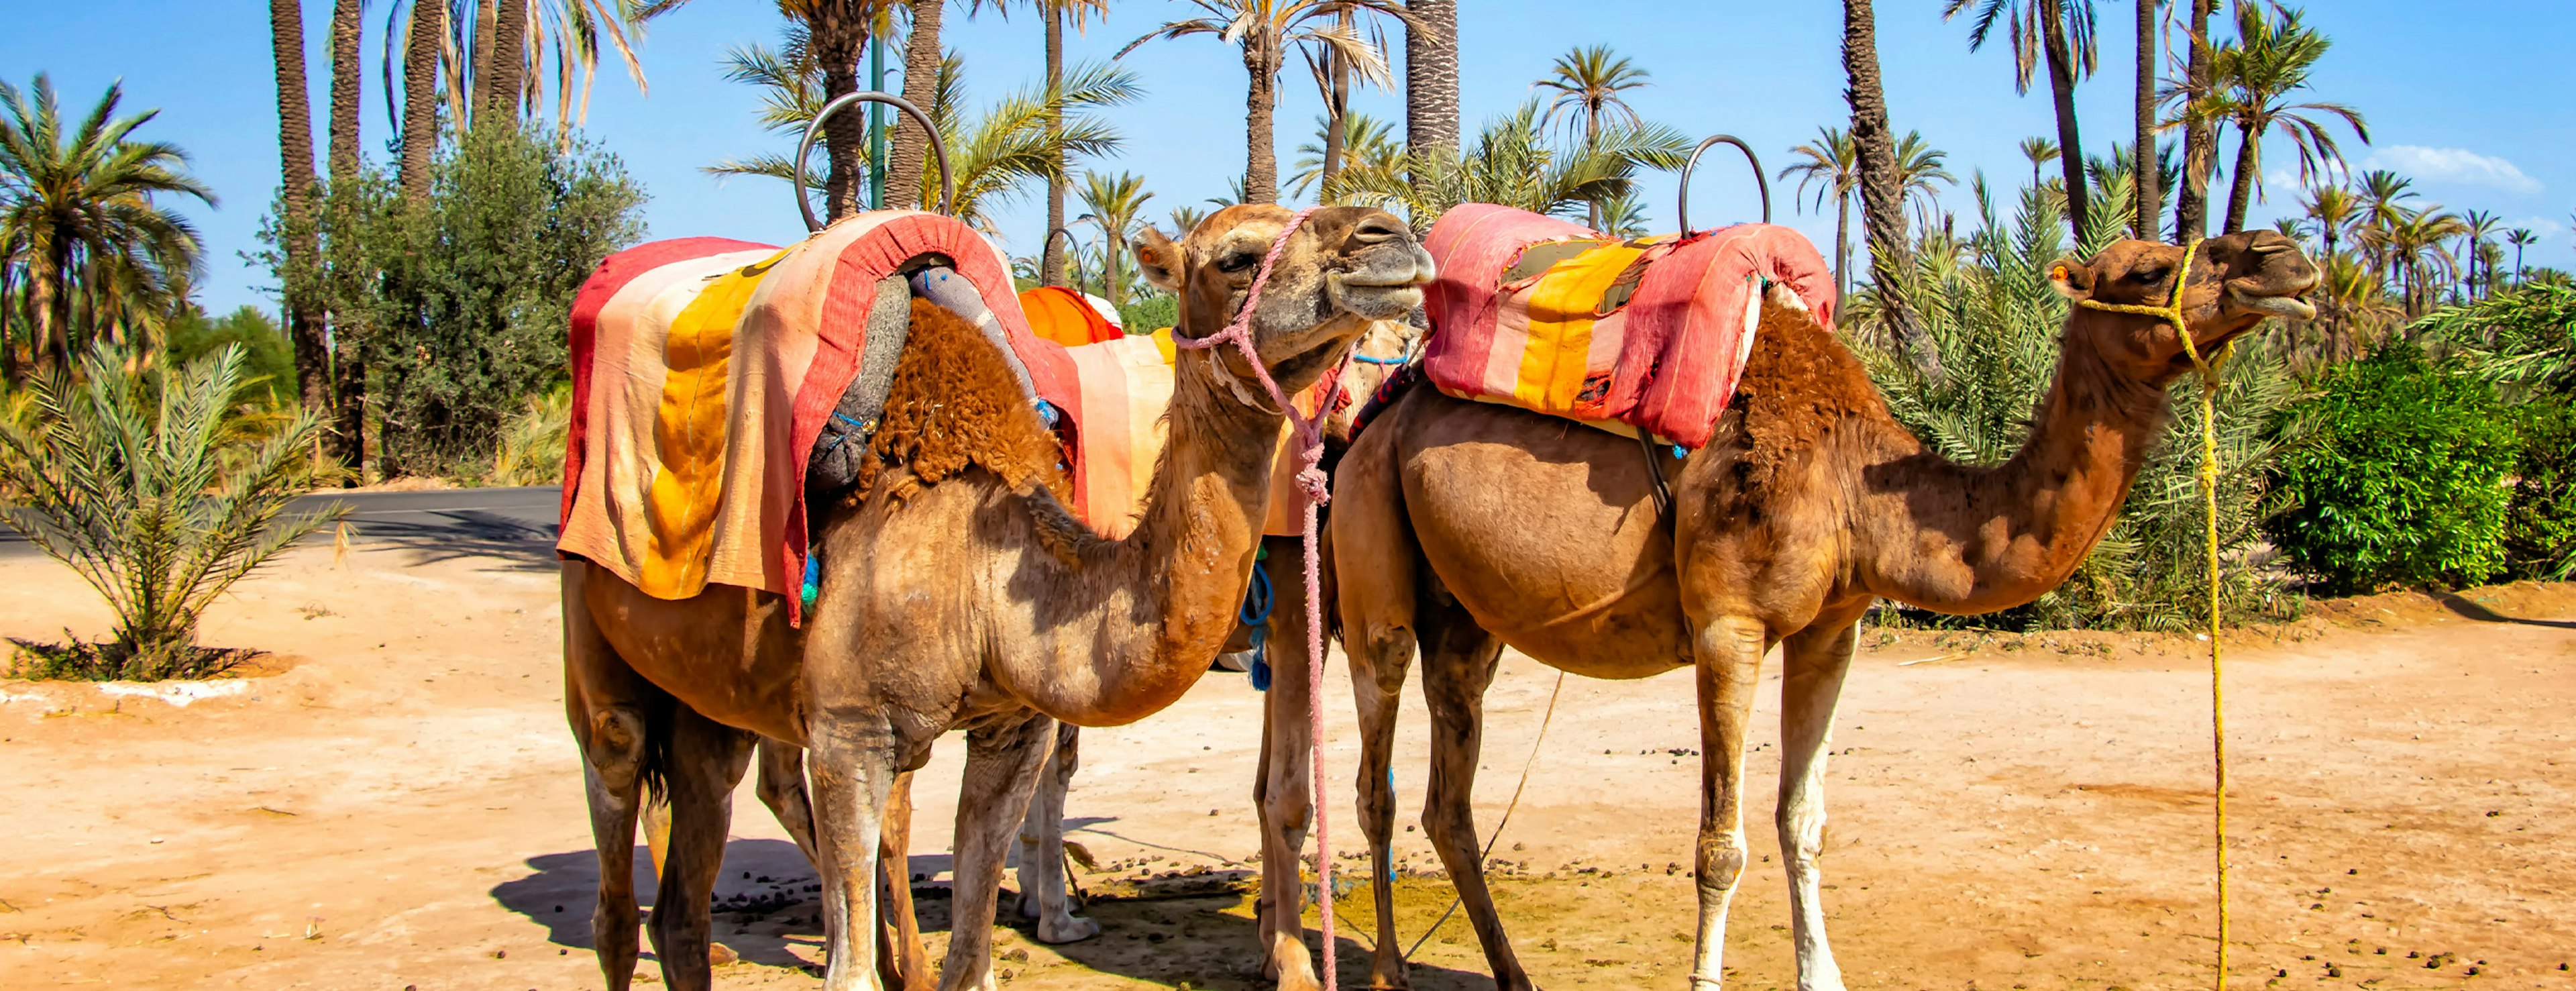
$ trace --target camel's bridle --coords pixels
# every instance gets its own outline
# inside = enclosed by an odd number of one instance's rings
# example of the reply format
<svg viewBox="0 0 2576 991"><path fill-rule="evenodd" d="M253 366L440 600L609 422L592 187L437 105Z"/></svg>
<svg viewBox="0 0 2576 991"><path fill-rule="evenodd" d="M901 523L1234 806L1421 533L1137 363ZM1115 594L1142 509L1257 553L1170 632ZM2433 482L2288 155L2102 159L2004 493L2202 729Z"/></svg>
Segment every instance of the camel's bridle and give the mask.
<svg viewBox="0 0 2576 991"><path fill-rule="evenodd" d="M2172 324L2204 385L2200 395L2202 460L2196 477L2204 499L2206 558L2209 581L2208 630L2212 684L2214 779L2214 840L2218 913L2216 988L2225 991L2231 923L2226 832L2227 772L2220 637L2221 615L2221 585L2216 496L2217 471L2214 420L2214 396L2221 384L2218 366L2223 363L2230 345L2222 345L2218 354L2205 359L2192 337L2183 307L2190 268L2201 242L2196 239L2187 242L2167 305L2105 303L2089 298L2077 300L2079 306L2100 311L2152 316Z"/></svg>

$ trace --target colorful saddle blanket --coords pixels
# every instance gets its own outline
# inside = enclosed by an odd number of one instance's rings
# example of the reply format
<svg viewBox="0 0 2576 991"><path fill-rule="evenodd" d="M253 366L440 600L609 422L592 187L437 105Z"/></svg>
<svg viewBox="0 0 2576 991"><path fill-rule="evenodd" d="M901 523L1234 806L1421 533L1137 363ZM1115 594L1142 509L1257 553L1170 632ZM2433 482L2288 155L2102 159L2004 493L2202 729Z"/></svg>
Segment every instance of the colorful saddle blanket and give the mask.
<svg viewBox="0 0 2576 991"><path fill-rule="evenodd" d="M1641 430L1691 448L1707 444L1750 352L1765 283L1787 283L1822 321L1830 328L1835 289L1825 260L1803 236L1785 227L1749 223L1676 238L1620 241L1564 220L1491 204L1464 204L1441 216L1424 241L1440 272L1424 303L1433 328L1425 354L1425 374L1445 392L1617 428Z"/></svg>
<svg viewBox="0 0 2576 991"><path fill-rule="evenodd" d="M1017 298L1035 333L1041 338L1070 347L1113 341L1126 335L1112 311L1107 311L1107 302L1064 287L1041 286L1018 292Z"/></svg>
<svg viewBox="0 0 2576 991"><path fill-rule="evenodd" d="M886 333L904 325L908 296L922 296L954 311L1004 345L1031 395L1069 418L1077 511L1090 520L1125 519L1133 510L1085 511L1093 489L1114 502L1130 497L1110 480L1127 471L1138 430L1153 431L1169 394L1169 363L1144 336L1071 350L1032 333L1000 252L953 217L909 211L883 211L854 216L786 249L712 237L653 242L609 256L578 292L571 315L570 346L574 390L559 551L592 560L657 598L687 598L712 583L784 593L799 586L806 565L809 460L819 462L863 377L889 378L896 355ZM1145 364L1161 366L1162 391L1148 418L1118 408L1136 403L1129 378L1152 377Z"/></svg>

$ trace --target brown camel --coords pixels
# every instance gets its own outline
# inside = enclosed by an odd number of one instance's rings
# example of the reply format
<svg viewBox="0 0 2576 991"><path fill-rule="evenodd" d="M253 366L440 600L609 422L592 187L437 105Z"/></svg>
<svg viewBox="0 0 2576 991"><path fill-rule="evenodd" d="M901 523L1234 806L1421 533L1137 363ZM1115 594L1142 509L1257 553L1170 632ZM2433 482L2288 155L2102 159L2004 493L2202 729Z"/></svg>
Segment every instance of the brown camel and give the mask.
<svg viewBox="0 0 2576 991"><path fill-rule="evenodd" d="M729 798L761 736L810 751L812 847L824 882L828 989L875 988L879 828L895 775L920 765L941 732L967 729L969 752L958 812L955 927L940 986L993 987L988 949L1001 865L1058 721L1119 725L1163 709L1192 685L1233 627L1269 495L1270 453L1284 414L1260 400L1242 360L1230 350L1183 354L1164 452L1137 531L1116 542L1095 538L1060 503L1054 439L1024 400L1001 352L955 314L918 300L874 446L879 458L856 492L815 509L822 589L803 629L789 628L781 596L720 586L687 600L657 600L585 560L564 565L567 713L583 755L602 879L593 932L609 989L628 988L637 952L631 845L642 791L657 783L671 802L670 833L651 934L671 988L707 988L708 903L729 823ZM1303 387L1329 368L1370 320L1398 316L1417 305L1432 262L1402 223L1381 210L1318 210L1284 243L1249 322L1252 344L1283 387ZM1206 337L1235 315L1290 215L1275 206L1224 209L1178 244L1148 229L1134 245L1147 277L1180 297L1182 336Z"/></svg>
<svg viewBox="0 0 2576 991"><path fill-rule="evenodd" d="M2038 407L2026 446L1994 467L1949 464L1893 419L1857 361L1785 288L1772 288L1739 392L1708 447L1654 467L1672 478L1673 513L1657 511L1647 462L1633 439L1417 387L1379 415L1338 465L1328 543L1336 604L1363 727L1359 814L1373 854L1377 932L1372 987L1407 986L1388 878L1394 807L1388 772L1398 691L1419 644L1434 750L1422 825L1456 884L1500 988L1532 987L1493 909L1470 805L1480 746L1481 699L1506 644L1565 671L1598 678L1639 678L1694 664L1703 740L1703 800L1695 861L1699 900L1693 987L1718 986L1727 907L1746 864L1740 801L1746 724L1764 653L1784 644L1780 836L1791 892L1800 988L1842 988L1826 939L1818 869L1824 826L1822 779L1832 717L1863 613L1880 597L1957 615L2022 605L2062 582L2104 534L2166 420L2169 384L2193 367L2175 330L2153 318L2074 308L2067 323L2056 381ZM2267 230L2203 242L2184 297L2194 342L2208 355L2270 316L2308 317L2299 298L2318 278L2292 241ZM2053 274L2066 296L2109 303L2165 303L2183 249L2126 240L2087 264L2064 262ZM1266 753L1265 827L1290 834L1308 818L1299 789L1275 787L1307 766L1301 719L1273 718ZM1265 952L1284 989L1315 988L1301 938L1297 886L1264 887ZM1281 639L1273 706L1303 706L1300 638ZM1298 835L1271 835L1264 851L1297 850Z"/></svg>

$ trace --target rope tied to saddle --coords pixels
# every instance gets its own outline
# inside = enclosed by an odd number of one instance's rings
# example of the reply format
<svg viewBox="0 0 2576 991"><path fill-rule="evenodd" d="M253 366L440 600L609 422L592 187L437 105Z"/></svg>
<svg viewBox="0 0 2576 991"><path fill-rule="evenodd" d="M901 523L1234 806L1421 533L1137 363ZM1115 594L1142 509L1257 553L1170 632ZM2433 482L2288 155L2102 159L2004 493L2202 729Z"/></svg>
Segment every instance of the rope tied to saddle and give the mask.
<svg viewBox="0 0 2576 991"><path fill-rule="evenodd" d="M2090 299L2077 300L2079 305L2095 310L2157 317L2173 325L2203 384L2199 394L2201 458L2197 479L2203 498L2208 582L2208 634L2212 687L2214 782L2214 841L2218 911L2217 965L2214 986L2220 991L2226 987L2231 922L2226 834L2227 770L2220 635L2221 621L2221 590L2216 488L2217 478L2214 397L2222 383L2218 366L2224 364L2229 346L2223 346L2218 354L2205 359L2192 337L2183 307L2190 268L2201 242L2196 239L2186 244L2167 305L2109 304Z"/></svg>
<svg viewBox="0 0 2576 991"><path fill-rule="evenodd" d="M1324 988L1338 988L1332 860L1327 823L1323 709L1324 655L1320 594L1319 507L1329 499L1329 478L1320 467L1324 447L1317 423L1301 414L1272 377L1251 343L1250 330L1266 283L1290 239L1319 207L1309 207L1293 214L1257 267L1244 301L1231 322L1219 332L1197 339L1174 338L1175 347L1201 351L1229 341L1236 347L1250 371L1291 424L1299 469L1295 479L1304 498L1303 532L1312 771ZM1332 397L1328 397L1317 416L1329 415Z"/></svg>

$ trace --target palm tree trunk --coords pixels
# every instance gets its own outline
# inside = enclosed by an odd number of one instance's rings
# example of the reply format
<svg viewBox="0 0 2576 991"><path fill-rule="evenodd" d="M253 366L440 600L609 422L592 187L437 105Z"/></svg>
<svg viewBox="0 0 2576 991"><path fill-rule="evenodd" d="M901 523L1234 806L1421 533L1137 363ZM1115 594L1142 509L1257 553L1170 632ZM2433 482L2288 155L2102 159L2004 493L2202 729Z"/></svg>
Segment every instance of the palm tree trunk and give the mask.
<svg viewBox="0 0 2576 991"><path fill-rule="evenodd" d="M1345 148L1349 92L1349 65L1338 49L1327 48L1328 72L1328 90L1325 95L1327 115L1318 197L1318 202L1329 202L1331 191L1341 169ZM1339 27L1348 32L1354 25L1352 8L1343 7L1339 15Z"/></svg>
<svg viewBox="0 0 2576 991"><path fill-rule="evenodd" d="M1838 215L1836 233L1835 278L1837 289L1837 304L1849 295L1850 285L1847 272L1850 258L1849 233L1850 191L1838 191L1837 196Z"/></svg>
<svg viewBox="0 0 2576 991"><path fill-rule="evenodd" d="M1276 203L1276 160L1274 142L1275 93L1277 65L1276 40L1265 28L1258 28L1244 39L1244 61L1249 79L1247 91L1247 165L1245 183L1245 202L1255 204Z"/></svg>
<svg viewBox="0 0 2576 991"><path fill-rule="evenodd" d="M1408 0L1407 7L1415 21L1406 26L1406 60L1407 142L1410 150L1421 154L1455 157L1460 141L1458 72L1457 0ZM1418 189L1428 180L1418 173L1410 178Z"/></svg>
<svg viewBox="0 0 2576 991"><path fill-rule="evenodd" d="M479 0L473 26L470 85L472 90L467 101L476 122L483 119L481 108L488 98L488 91L494 70L492 55L497 5L496 0Z"/></svg>
<svg viewBox="0 0 2576 991"><path fill-rule="evenodd" d="M905 47L902 96L927 113L936 113L937 74L941 57L941 37L944 0L911 0L912 23ZM909 115L898 115L889 153L888 208L907 209L928 205L936 190L936 178L924 177L930 139L928 132Z"/></svg>
<svg viewBox="0 0 2576 991"><path fill-rule="evenodd" d="M360 0L334 0L331 28L330 54L332 74L330 86L330 113L327 163L330 180L336 185L353 180L358 168L360 120L362 16Z"/></svg>
<svg viewBox="0 0 2576 991"><path fill-rule="evenodd" d="M2206 236L2207 189L2217 153L2216 121L2188 121L2185 126L2182 186L2176 194L2176 240L2189 241ZM2191 46L2184 95L2187 100L2204 94L2199 91L2211 84L2211 69L2207 23L2215 11L2217 0L2189 0L2191 6L2187 26Z"/></svg>
<svg viewBox="0 0 2576 991"><path fill-rule="evenodd" d="M314 193L316 184L310 103L306 77L304 37L299 0L270 0L273 54L278 95L283 173L281 192L281 242L286 272L280 273L282 307L293 347L302 408L318 416L327 415L330 399L324 326L311 301L310 275L314 261ZM38 281L30 289L43 292L44 284Z"/></svg>
<svg viewBox="0 0 2576 991"><path fill-rule="evenodd" d="M2157 28L2156 21L2157 0L2136 0L2136 51L2135 134L2133 140L2135 183L2135 198L2131 236L2143 240L2157 240L2161 207L2161 177L2156 135Z"/></svg>
<svg viewBox="0 0 2576 991"><path fill-rule="evenodd" d="M1872 0L1845 0L1843 56L1849 84L1845 93L1853 115L1851 131L1856 152L1870 252L1871 274L1890 337L1926 377L1940 377L1939 357L1924 336L1899 284L1900 275L1911 262L1903 198L1879 69Z"/></svg>
<svg viewBox="0 0 2576 991"><path fill-rule="evenodd" d="M1042 285L1062 287L1065 283L1065 256L1054 231L1064 228L1069 179L1065 174L1066 164L1060 159L1053 163L1055 174L1048 181L1048 203L1045 238L1041 251L1039 279ZM1060 5L1052 0L1038 0L1045 16L1045 56L1047 88L1051 98L1061 89L1063 81L1062 62L1063 58L1062 13ZM1046 122L1046 138L1049 148L1060 148L1061 125L1059 118L1051 117Z"/></svg>
<svg viewBox="0 0 2576 991"><path fill-rule="evenodd" d="M415 202L426 202L430 191L432 163L438 139L437 72L445 26L446 0L413 0L404 64L404 86L399 183L405 196Z"/></svg>
<svg viewBox="0 0 2576 991"><path fill-rule="evenodd" d="M360 166L362 0L335 0L332 24L330 107L328 157L329 192L326 209L332 218L331 256L325 268L331 271L335 288L353 268L351 231ZM329 445L344 463L359 462L363 479L365 385L359 328L363 322L335 304L331 313L335 420Z"/></svg>
<svg viewBox="0 0 2576 991"><path fill-rule="evenodd" d="M2258 170L2260 131L2246 127L2240 120L2241 141L2235 163L2230 200L2221 234L2232 233L2242 230L2253 191L2254 173Z"/></svg>
<svg viewBox="0 0 2576 991"><path fill-rule="evenodd" d="M811 14L807 25L810 49L823 71L825 102L860 90L858 60L868 41L868 23L839 4L827 4ZM866 137L863 115L853 110L836 114L825 126L828 169L825 180L827 219L835 221L861 210L863 190L859 175Z"/></svg>
<svg viewBox="0 0 2576 991"><path fill-rule="evenodd" d="M2051 85L2059 144L2062 149L2060 163L2067 188L2066 195L2069 226L2078 245L2085 240L2091 218L2089 212L2089 188L2084 176L2084 159L2073 95L2076 82L2074 59L2065 31L2065 19L2058 0L2048 0L2044 15L2044 45Z"/></svg>
<svg viewBox="0 0 2576 991"><path fill-rule="evenodd" d="M486 107L496 112L496 121L506 124L515 124L519 117L526 74L527 46L526 34L531 0L502 0L495 16L490 66L492 70L491 84L486 90Z"/></svg>
<svg viewBox="0 0 2576 991"><path fill-rule="evenodd" d="M62 298L60 267L50 250L38 252L29 265L28 309L31 320L30 357L34 372L39 377L49 374L62 350L57 348L56 339L66 328L66 322L57 307Z"/></svg>

